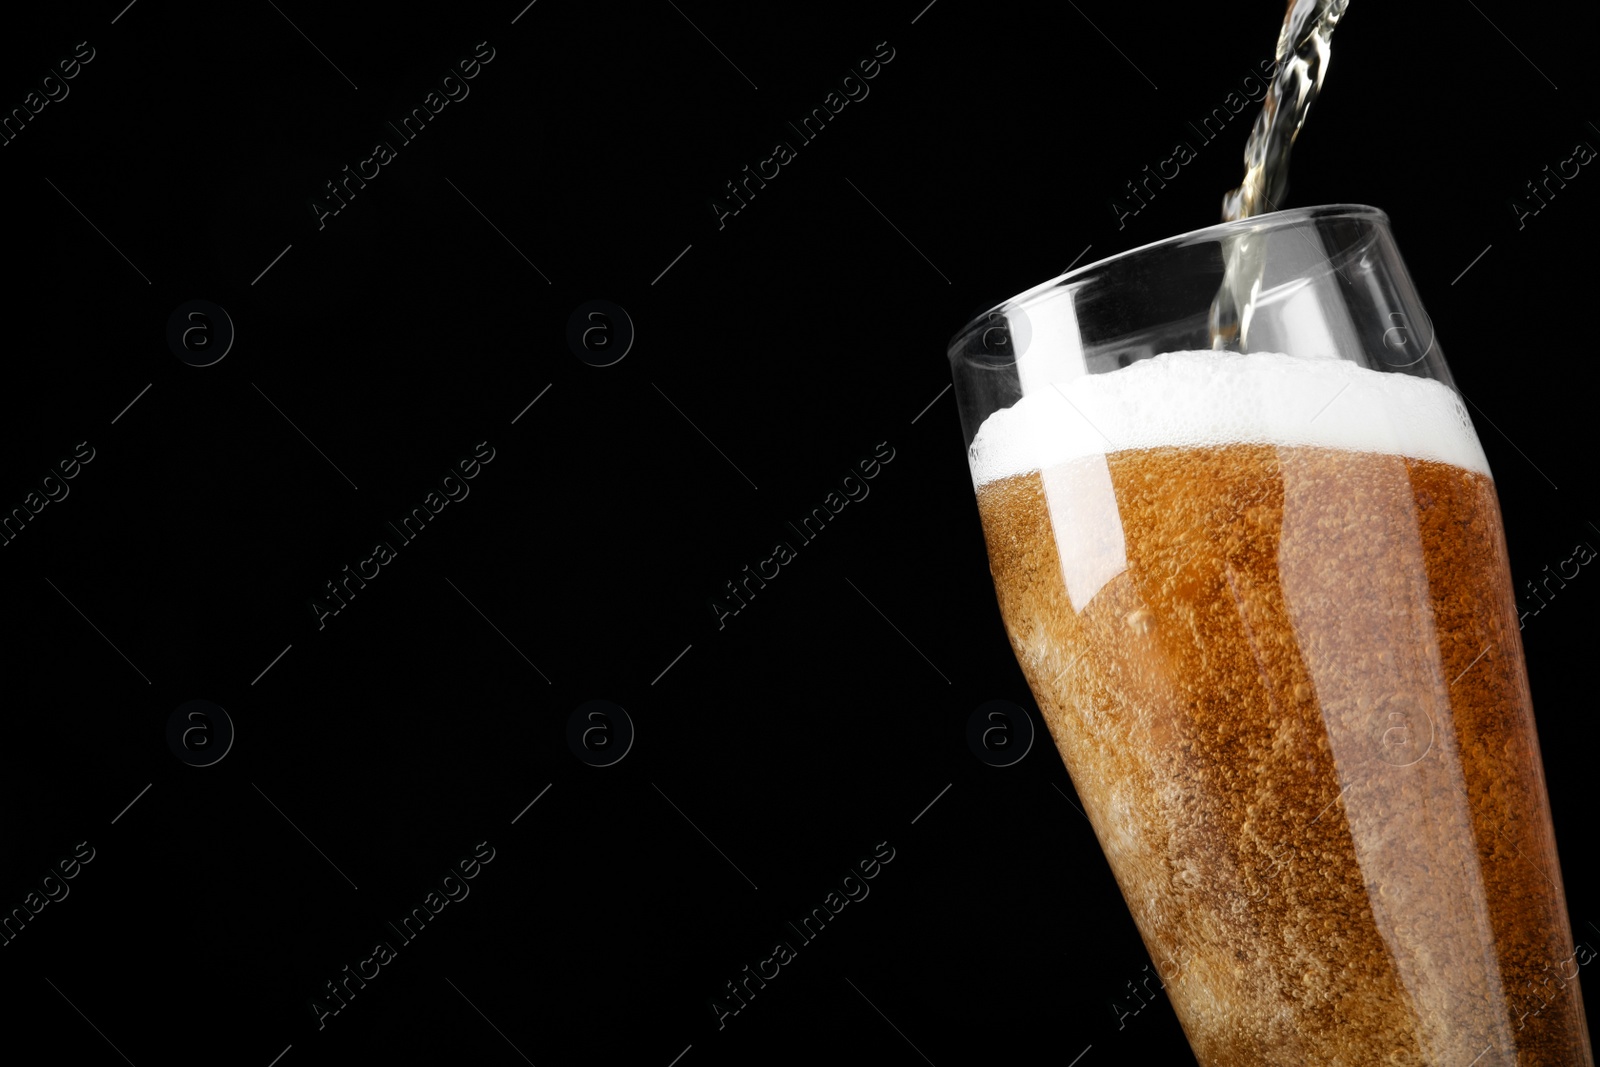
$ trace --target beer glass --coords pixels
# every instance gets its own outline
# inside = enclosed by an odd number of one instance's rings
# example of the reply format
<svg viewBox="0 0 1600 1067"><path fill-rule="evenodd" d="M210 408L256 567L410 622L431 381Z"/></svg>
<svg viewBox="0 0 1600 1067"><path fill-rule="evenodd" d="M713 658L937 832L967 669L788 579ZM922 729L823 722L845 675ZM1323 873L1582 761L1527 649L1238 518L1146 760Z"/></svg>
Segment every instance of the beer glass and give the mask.
<svg viewBox="0 0 1600 1067"><path fill-rule="evenodd" d="M1493 477L1382 211L1337 205L1276 212L1171 238L1074 270L1003 303L955 336L948 353L997 597L1009 639L1196 1057L1204 1067L1403 1064L1472 1067L1592 1064L1570 932L1519 637L1519 624ZM1212 307L1225 283L1241 294L1234 333L1213 329Z"/></svg>

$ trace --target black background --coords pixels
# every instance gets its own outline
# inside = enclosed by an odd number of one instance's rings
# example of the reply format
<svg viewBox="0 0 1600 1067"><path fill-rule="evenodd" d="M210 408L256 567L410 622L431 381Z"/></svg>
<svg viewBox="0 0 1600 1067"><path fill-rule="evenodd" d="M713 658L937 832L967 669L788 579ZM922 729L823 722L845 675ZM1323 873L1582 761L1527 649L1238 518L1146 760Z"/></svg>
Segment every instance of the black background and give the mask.
<svg viewBox="0 0 1600 1067"><path fill-rule="evenodd" d="M1209 145L1188 130L1270 55L1283 7L1265 0L1225 5L787 4L429 4L326 16L302 3L212 5L116 0L5 16L0 104L9 110L84 39L95 57L0 155L9 351L0 385L0 507L10 510L81 440L96 457L0 554L5 647L0 903L8 912L75 842L90 841L95 860L0 953L10 1040L78 1063L334 1063L349 1058L553 1063L1010 1062L1041 1045L1062 1062L1192 1062L1166 1000L1117 1020L1148 958L1048 737L1012 768L986 767L966 745L967 716L987 699L1034 706L999 621L949 381L945 342L972 314L1081 262L1211 223L1237 177L1252 106ZM1597 131L1590 25L1528 5L1355 2L1338 34L1328 83L1296 150L1289 204L1362 202L1386 209L1496 474L1518 588L1600 536L1593 500L1593 256L1600 181L1588 166L1519 229L1511 198ZM1523 635L1576 940L1600 945L1600 891L1590 876L1593 631L1600 584L1587 567L1527 622ZM720 631L708 601L881 441L895 456L857 502ZM470 888L320 1031L307 1003L483 839L496 851ZM829 928L720 1031L708 1002L881 841L895 857ZM481 440L496 457L420 537L320 630L310 602ZM453 104L321 228L307 204L483 40L495 55ZM709 202L884 40L894 57L824 132L721 229ZM168 714L195 697L225 706L238 736L222 763L187 767L166 747ZM603 369L579 361L565 340L569 313L592 298L621 304L638 330L626 359ZM591 768L567 747L567 716L592 698L626 707L638 736L622 763ZM169 313L197 297L225 307L238 336L220 364L186 366L164 340ZM1110 201L1182 138L1199 156L1121 228Z"/></svg>

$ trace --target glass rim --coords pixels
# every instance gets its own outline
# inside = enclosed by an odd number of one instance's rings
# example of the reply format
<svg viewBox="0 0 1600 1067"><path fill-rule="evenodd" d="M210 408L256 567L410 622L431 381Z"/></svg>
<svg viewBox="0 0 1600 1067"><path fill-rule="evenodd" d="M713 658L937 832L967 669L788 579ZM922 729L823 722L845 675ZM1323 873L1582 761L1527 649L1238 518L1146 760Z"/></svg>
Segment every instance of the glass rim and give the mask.
<svg viewBox="0 0 1600 1067"><path fill-rule="evenodd" d="M1069 270L998 303L971 318L952 338L952 356L958 342L979 326L988 322L991 315L997 311L1024 307L1038 300L1046 293L1077 280L1109 264L1141 254L1206 238L1256 231L1273 226L1319 218L1343 217L1376 219L1387 225L1390 220L1386 212L1373 206L1354 203L1337 203L1284 209L1252 216L1245 219L1223 222L1146 243Z"/></svg>

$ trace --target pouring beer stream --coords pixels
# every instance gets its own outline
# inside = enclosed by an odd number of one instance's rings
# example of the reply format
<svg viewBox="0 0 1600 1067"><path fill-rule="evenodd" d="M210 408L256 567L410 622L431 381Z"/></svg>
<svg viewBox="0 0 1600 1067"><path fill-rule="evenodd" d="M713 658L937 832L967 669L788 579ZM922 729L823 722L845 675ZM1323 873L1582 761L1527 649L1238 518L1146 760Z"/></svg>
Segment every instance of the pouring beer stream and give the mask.
<svg viewBox="0 0 1600 1067"><path fill-rule="evenodd" d="M1290 151L1321 88L1329 62L1332 35L1348 5L1348 0L1290 0L1276 48L1277 73L1270 86L1244 152L1245 174L1242 183L1223 198L1222 221L1242 220L1280 207L1287 196ZM1211 347L1215 350L1244 351L1250 318L1263 270L1256 243L1245 234L1231 241L1227 250L1224 281L1210 312Z"/></svg>

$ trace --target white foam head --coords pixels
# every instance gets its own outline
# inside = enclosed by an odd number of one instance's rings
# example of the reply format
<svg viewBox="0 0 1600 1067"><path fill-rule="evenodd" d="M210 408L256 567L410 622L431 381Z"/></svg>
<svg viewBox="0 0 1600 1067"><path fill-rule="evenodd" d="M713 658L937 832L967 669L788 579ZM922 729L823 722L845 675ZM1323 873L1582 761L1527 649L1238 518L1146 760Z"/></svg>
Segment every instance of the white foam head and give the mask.
<svg viewBox="0 0 1600 1067"><path fill-rule="evenodd" d="M1133 449L1161 447L1200 447L1250 443L1334 448L1435 460L1489 476L1487 460L1459 397L1443 383L1410 375L1375 371L1338 358L1307 359L1279 354L1194 351L1162 354L1105 374L1087 374L1032 389L1017 404L989 415L979 430L968 453L975 487L1013 475L1042 470L1073 459Z"/></svg>

